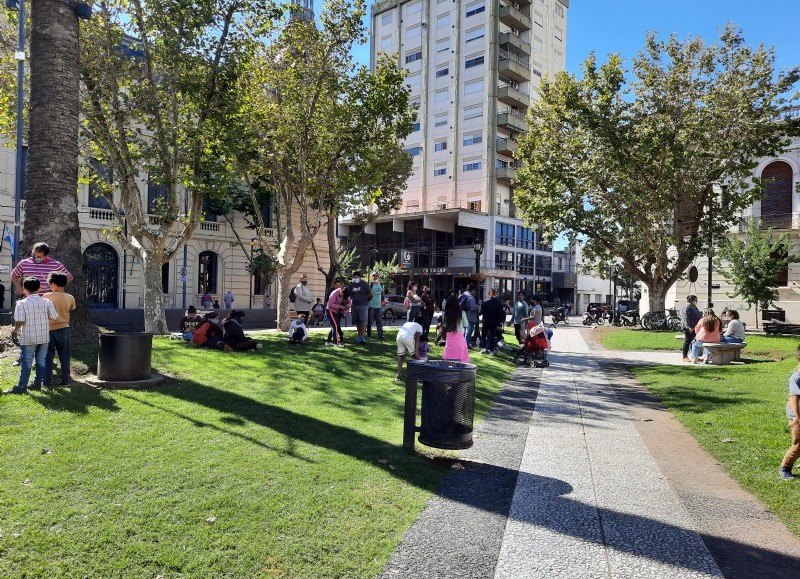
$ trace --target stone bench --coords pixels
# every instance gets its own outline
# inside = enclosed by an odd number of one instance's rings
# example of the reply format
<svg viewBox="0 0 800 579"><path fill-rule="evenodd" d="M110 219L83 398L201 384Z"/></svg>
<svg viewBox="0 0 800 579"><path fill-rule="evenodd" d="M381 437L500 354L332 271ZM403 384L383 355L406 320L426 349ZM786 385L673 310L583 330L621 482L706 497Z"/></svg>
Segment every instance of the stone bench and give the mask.
<svg viewBox="0 0 800 579"><path fill-rule="evenodd" d="M716 365L726 365L731 363L740 361L740 351L748 345L744 342L742 343L704 343L703 348L708 352L706 362L707 364Z"/></svg>

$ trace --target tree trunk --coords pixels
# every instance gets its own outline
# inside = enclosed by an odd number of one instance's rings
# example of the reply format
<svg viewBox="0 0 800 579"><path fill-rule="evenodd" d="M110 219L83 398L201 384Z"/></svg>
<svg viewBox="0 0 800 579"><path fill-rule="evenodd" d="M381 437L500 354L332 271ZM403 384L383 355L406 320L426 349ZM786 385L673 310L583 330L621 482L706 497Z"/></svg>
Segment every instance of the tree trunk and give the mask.
<svg viewBox="0 0 800 579"><path fill-rule="evenodd" d="M669 288L662 285L654 286L648 285L649 297L649 305L651 313L664 313L666 308L665 303L666 295Z"/></svg>
<svg viewBox="0 0 800 579"><path fill-rule="evenodd" d="M277 306L277 326L279 330L288 331L291 322L290 315L291 304L288 299L292 285L292 276L294 272L289 269L280 269L277 276L278 285Z"/></svg>
<svg viewBox="0 0 800 579"><path fill-rule="evenodd" d="M165 304L162 286L162 263L150 255L154 252L150 251L142 254L142 264L144 275L144 314L145 332L157 335L169 334L164 309Z"/></svg>
<svg viewBox="0 0 800 579"><path fill-rule="evenodd" d="M24 222L24 239L19 247L19 257L26 257L32 244L41 241L50 244L52 257L62 262L76 279L67 290L75 296L78 308L75 314L76 321L88 321L84 284L82 249L77 207L78 176L79 90L79 29L77 17L73 9L56 0L32 0L32 13L30 73L31 82L26 199Z"/></svg>

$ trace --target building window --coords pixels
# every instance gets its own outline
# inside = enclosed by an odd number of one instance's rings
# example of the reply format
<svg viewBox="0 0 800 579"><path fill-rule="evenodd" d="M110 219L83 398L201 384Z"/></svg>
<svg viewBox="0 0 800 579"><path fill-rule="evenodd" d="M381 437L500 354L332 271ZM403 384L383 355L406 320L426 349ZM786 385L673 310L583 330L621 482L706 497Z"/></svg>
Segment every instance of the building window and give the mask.
<svg viewBox="0 0 800 579"><path fill-rule="evenodd" d="M422 29L420 24L417 24L406 29L405 33L405 37L406 41L421 37L421 31Z"/></svg>
<svg viewBox="0 0 800 579"><path fill-rule="evenodd" d="M524 275L534 275L535 271L534 254L518 254L517 259L517 270L519 274Z"/></svg>
<svg viewBox="0 0 800 579"><path fill-rule="evenodd" d="M541 39L539 38L534 38L533 40L533 44L532 44L534 52L538 52L541 53L543 49L543 44Z"/></svg>
<svg viewBox="0 0 800 579"><path fill-rule="evenodd" d="M468 209L471 211L481 212L481 201L468 201Z"/></svg>
<svg viewBox="0 0 800 579"><path fill-rule="evenodd" d="M558 50L554 50L554 60L557 64L561 64L563 61L562 53Z"/></svg>
<svg viewBox="0 0 800 579"><path fill-rule="evenodd" d="M446 165L444 164L438 164L434 166L434 176L444 176L447 174Z"/></svg>
<svg viewBox="0 0 800 579"><path fill-rule="evenodd" d="M534 76L541 77L542 75L542 68L541 64L534 62L532 62L532 64L531 69Z"/></svg>
<svg viewBox="0 0 800 579"><path fill-rule="evenodd" d="M420 155L421 151L421 146L415 146L404 149L406 152L413 157Z"/></svg>
<svg viewBox="0 0 800 579"><path fill-rule="evenodd" d="M470 56L465 59L465 70L476 66L484 65L484 55L479 56Z"/></svg>
<svg viewBox="0 0 800 579"><path fill-rule="evenodd" d="M468 133L464 135L463 145L466 146L482 143L482 131L477 131L479 132Z"/></svg>
<svg viewBox="0 0 800 579"><path fill-rule="evenodd" d="M412 132L416 132L420 131L421 127L421 123L418 121L413 124Z"/></svg>
<svg viewBox="0 0 800 579"><path fill-rule="evenodd" d="M495 251L495 269L509 270L513 271L514 267L514 252L508 251Z"/></svg>
<svg viewBox="0 0 800 579"><path fill-rule="evenodd" d="M449 73L449 67L448 65L444 65L437 68L436 73L436 77L438 78L447 76Z"/></svg>
<svg viewBox="0 0 800 579"><path fill-rule="evenodd" d="M480 93L484 92L484 79L478 79L473 81L467 82L464 85L464 95Z"/></svg>
<svg viewBox="0 0 800 579"><path fill-rule="evenodd" d="M437 113L435 116L435 127L447 126L448 122L448 114L446 113Z"/></svg>
<svg viewBox="0 0 800 579"><path fill-rule="evenodd" d="M393 13L391 12L387 12L382 15L381 20L381 24L384 25L388 25L392 23L393 21Z"/></svg>
<svg viewBox="0 0 800 579"><path fill-rule="evenodd" d="M464 108L464 121L471 119L480 118L483 116L483 104L479 104Z"/></svg>
<svg viewBox="0 0 800 579"><path fill-rule="evenodd" d="M465 35L465 42L469 43L484 37L485 35L485 26L480 26L467 31Z"/></svg>
<svg viewBox="0 0 800 579"><path fill-rule="evenodd" d="M534 237L533 232L530 228L522 227L518 227L517 236L517 247L524 249L534 249Z"/></svg>
<svg viewBox="0 0 800 579"><path fill-rule="evenodd" d="M449 13L447 14L441 15L437 17L437 21L436 25L437 29L448 27L450 23L450 17Z"/></svg>
<svg viewBox="0 0 800 579"><path fill-rule="evenodd" d="M111 208L109 201L104 194L104 189L110 194L109 186L112 180L112 174L110 168L100 161L96 159L90 159L89 163L94 175L89 185L88 206L93 208L106 209Z"/></svg>
<svg viewBox="0 0 800 579"><path fill-rule="evenodd" d="M422 60L422 51L417 51L406 55L405 59L405 63L408 64L417 61Z"/></svg>
<svg viewBox="0 0 800 579"><path fill-rule="evenodd" d="M200 253L199 258L198 294L204 294L208 292L213 294L217 293L217 255L209 251Z"/></svg>
<svg viewBox="0 0 800 579"><path fill-rule="evenodd" d="M514 236L515 230L515 226L512 224L497 222L496 225L496 244L499 245L509 246L513 247L515 244Z"/></svg>
<svg viewBox="0 0 800 579"><path fill-rule="evenodd" d="M162 293L166 294L169 293L169 277L170 269L169 262L167 262L162 265L161 279L162 289Z"/></svg>
<svg viewBox="0 0 800 579"><path fill-rule="evenodd" d="M381 49L386 49L392 47L394 43L391 35L387 35L389 36L384 36L381 40Z"/></svg>
<svg viewBox="0 0 800 579"><path fill-rule="evenodd" d="M764 226L785 229L790 228L792 219L793 173L791 166L782 161L775 161L766 166L761 175L765 188L761 204L761 218Z"/></svg>
<svg viewBox="0 0 800 579"><path fill-rule="evenodd" d="M562 42L563 40L563 32L560 27L555 27L554 32L554 36L557 41Z"/></svg>
<svg viewBox="0 0 800 579"><path fill-rule="evenodd" d="M467 5L466 10L466 17L474 16L475 15L481 13L485 11L485 5L483 1L479 2L474 2Z"/></svg>
<svg viewBox="0 0 800 579"><path fill-rule="evenodd" d="M541 27L543 27L543 15L537 11L534 12L534 17L533 19L534 23Z"/></svg>
<svg viewBox="0 0 800 579"><path fill-rule="evenodd" d="M440 39L436 41L436 51L439 52L444 52L449 50L449 38L443 38L445 39Z"/></svg>
<svg viewBox="0 0 800 579"><path fill-rule="evenodd" d="M443 151L447 149L447 143L446 139L444 140L436 141L434 144L434 150L437 151Z"/></svg>
<svg viewBox="0 0 800 579"><path fill-rule="evenodd" d="M421 12L422 8L422 2L420 1L406 6L406 10L405 12L406 16Z"/></svg>
<svg viewBox="0 0 800 579"><path fill-rule="evenodd" d="M406 76L406 85L409 89L420 83L421 75L419 70L414 72L410 73Z"/></svg>
<svg viewBox="0 0 800 579"><path fill-rule="evenodd" d="M555 4L555 14L561 18L564 18L564 7L557 2Z"/></svg>
<svg viewBox="0 0 800 579"><path fill-rule="evenodd" d="M465 160L463 166L463 170L464 172L481 170L482 166L482 161L479 159L472 159L470 160Z"/></svg>
<svg viewBox="0 0 800 579"><path fill-rule="evenodd" d="M449 102L449 89L442 89L435 92L435 102L438 103Z"/></svg>
<svg viewBox="0 0 800 579"><path fill-rule="evenodd" d="M157 209L162 206L166 202L167 194L167 190L165 185L158 184L154 182L151 176L148 176L148 202L147 209L150 214L156 213Z"/></svg>

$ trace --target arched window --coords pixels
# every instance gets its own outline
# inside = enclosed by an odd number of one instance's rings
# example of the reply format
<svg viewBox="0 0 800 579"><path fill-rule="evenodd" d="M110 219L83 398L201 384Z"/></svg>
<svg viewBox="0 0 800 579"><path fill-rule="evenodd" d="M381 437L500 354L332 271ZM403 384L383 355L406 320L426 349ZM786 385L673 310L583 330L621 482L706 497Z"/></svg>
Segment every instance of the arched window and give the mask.
<svg viewBox="0 0 800 579"><path fill-rule="evenodd" d="M770 163L762 172L761 178L764 183L764 191L762 199L761 212L762 223L766 227L772 227L780 229L790 229L792 221L792 189L793 173L791 168L787 163L780 161Z"/></svg>
<svg viewBox="0 0 800 579"><path fill-rule="evenodd" d="M218 261L217 255L213 252L207 251L199 254L199 264L198 294L205 294L207 291L213 294L217 293L217 283Z"/></svg>
<svg viewBox="0 0 800 579"><path fill-rule="evenodd" d="M119 260L116 252L110 245L103 243L95 243L86 248L83 255L84 263L83 269L85 280L85 292L88 306L92 308L117 308L118 280L118 270Z"/></svg>

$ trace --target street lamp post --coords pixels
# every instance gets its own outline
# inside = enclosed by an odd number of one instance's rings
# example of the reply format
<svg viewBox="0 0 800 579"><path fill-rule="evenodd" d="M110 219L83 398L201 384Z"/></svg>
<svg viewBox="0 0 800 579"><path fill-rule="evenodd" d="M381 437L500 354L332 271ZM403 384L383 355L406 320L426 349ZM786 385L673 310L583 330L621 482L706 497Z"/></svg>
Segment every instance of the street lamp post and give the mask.
<svg viewBox="0 0 800 579"><path fill-rule="evenodd" d="M126 309L126 294L127 272L127 253L125 244L127 241L127 220L125 214L124 208L120 208L119 212L123 222L123 235L125 240L122 244L123 252L123 265L122 288L122 309Z"/></svg>
<svg viewBox="0 0 800 579"><path fill-rule="evenodd" d="M251 272L250 278L249 301L249 309L252 309L253 305L253 282L255 274L254 263L254 248L256 243L258 242L259 238L255 236L251 238L250 245L250 266Z"/></svg>
<svg viewBox="0 0 800 579"><path fill-rule="evenodd" d="M18 46L14 56L17 61L17 107L16 130L16 160L14 222L14 230L12 246L12 269L17 263L20 232L21 208L21 201L23 193L25 168L24 164L23 131L24 83L25 61L26 57L25 50L25 27L26 17L24 0L6 0L6 4L9 9L15 9L19 10L18 35ZM11 291L11 307L13 312L16 292Z"/></svg>
<svg viewBox="0 0 800 579"><path fill-rule="evenodd" d="M475 253L475 263L477 291L477 298L482 297L481 284L479 279L480 269L480 258L484 250L484 244L481 238L475 237L473 243L473 249ZM479 335L479 320L475 323L474 336Z"/></svg>

